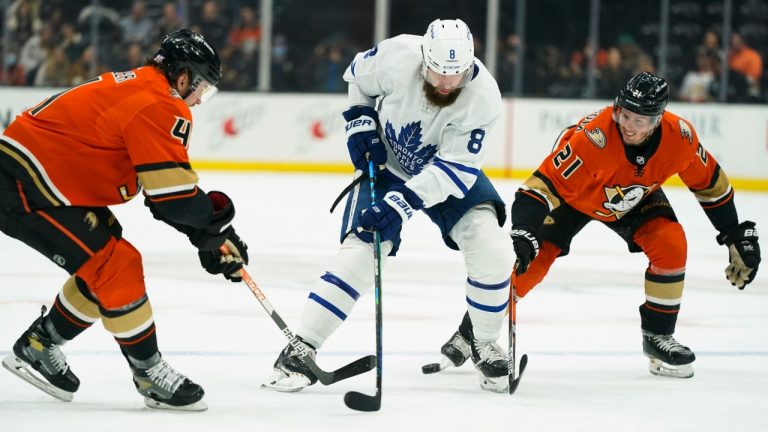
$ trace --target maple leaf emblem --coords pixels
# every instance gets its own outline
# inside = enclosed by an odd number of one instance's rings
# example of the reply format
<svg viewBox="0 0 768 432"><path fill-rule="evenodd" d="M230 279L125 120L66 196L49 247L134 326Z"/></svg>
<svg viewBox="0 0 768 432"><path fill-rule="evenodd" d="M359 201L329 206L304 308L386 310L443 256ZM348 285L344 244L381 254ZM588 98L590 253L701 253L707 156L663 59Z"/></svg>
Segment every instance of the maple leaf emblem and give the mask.
<svg viewBox="0 0 768 432"><path fill-rule="evenodd" d="M399 133L396 133L394 128L388 120L385 126L385 136L398 160L400 165L405 172L411 175L416 175L421 172L424 166L430 163L437 151L437 146L432 144L422 146L421 122L419 121L409 123L401 127Z"/></svg>

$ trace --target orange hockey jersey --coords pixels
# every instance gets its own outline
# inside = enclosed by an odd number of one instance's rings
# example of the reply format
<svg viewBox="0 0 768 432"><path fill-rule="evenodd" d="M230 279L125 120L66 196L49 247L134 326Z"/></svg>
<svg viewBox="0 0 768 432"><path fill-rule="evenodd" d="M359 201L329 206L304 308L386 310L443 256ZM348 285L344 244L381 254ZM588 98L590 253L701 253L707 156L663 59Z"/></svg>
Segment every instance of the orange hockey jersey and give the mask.
<svg viewBox="0 0 768 432"><path fill-rule="evenodd" d="M47 99L18 116L0 137L5 143L3 150L25 168L50 206L106 206L127 202L143 188L151 199L183 198L197 193L197 175L190 167L187 153L192 125L190 110L176 92L172 90L163 74L154 67L142 67L131 71L106 73Z"/></svg>
<svg viewBox="0 0 768 432"><path fill-rule="evenodd" d="M551 210L560 205L561 200L583 213L603 222L617 221L673 175L678 174L706 209L707 203L723 203L733 192L725 173L721 172L717 163L699 142L696 132L689 122L667 111L662 116L656 133L660 133L659 145L633 149L623 144L620 133L612 117L612 107L609 106L582 119L578 124L564 131L551 155L547 157L539 167L536 175L527 180L523 189L542 200L546 200Z"/></svg>

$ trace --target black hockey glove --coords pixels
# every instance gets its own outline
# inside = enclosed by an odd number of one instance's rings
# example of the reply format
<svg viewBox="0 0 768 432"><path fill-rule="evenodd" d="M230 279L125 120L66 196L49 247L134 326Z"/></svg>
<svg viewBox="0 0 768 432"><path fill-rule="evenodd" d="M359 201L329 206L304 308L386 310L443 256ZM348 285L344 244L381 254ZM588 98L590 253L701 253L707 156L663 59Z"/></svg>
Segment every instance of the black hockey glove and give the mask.
<svg viewBox="0 0 768 432"><path fill-rule="evenodd" d="M753 280L757 272L761 259L758 241L758 232L755 227L755 223L750 221L744 221L733 230L727 233L722 233L716 237L718 244L724 244L728 246L730 263L725 270L726 277L732 285L742 289Z"/></svg>
<svg viewBox="0 0 768 432"><path fill-rule="evenodd" d="M202 267L209 273L214 274L223 274L225 278L233 282L238 282L242 281L242 276L241 272L243 265L248 264L249 259L247 251L248 247L239 237L235 232L234 229L230 229L229 234L223 244L231 253L225 255L220 249L206 250L199 250L198 253Z"/></svg>
<svg viewBox="0 0 768 432"><path fill-rule="evenodd" d="M376 166L384 165L387 160L387 150L380 138L377 129L379 121L377 111L371 107L363 106L355 106L342 113L344 118L347 123L345 127L347 138L347 145L351 160L355 168L367 173L368 161L369 157L373 161Z"/></svg>
<svg viewBox="0 0 768 432"><path fill-rule="evenodd" d="M540 239L538 233L526 226L522 225L512 227L510 234L517 259L515 266L515 271L518 276L525 273L533 260L538 254L540 246Z"/></svg>
<svg viewBox="0 0 768 432"><path fill-rule="evenodd" d="M207 193L213 205L213 217L206 227L195 230L189 234L190 242L200 250L217 250L229 237L232 230L231 222L235 215L235 209L233 204L229 197L222 192L216 191L211 191Z"/></svg>

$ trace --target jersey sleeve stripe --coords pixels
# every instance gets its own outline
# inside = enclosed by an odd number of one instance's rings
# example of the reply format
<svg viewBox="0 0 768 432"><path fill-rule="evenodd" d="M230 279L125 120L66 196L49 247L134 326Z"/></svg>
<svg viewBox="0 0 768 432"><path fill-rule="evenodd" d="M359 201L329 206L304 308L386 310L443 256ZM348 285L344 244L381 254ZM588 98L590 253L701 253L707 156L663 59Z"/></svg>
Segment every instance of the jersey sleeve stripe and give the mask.
<svg viewBox="0 0 768 432"><path fill-rule="evenodd" d="M193 197L198 194L199 189L195 185L194 188L187 193L170 193L161 194L153 195L149 194L149 192L145 190L149 198L153 202L160 202L179 199L189 198ZM182 191L187 192L187 190Z"/></svg>
<svg viewBox="0 0 768 432"><path fill-rule="evenodd" d="M182 168L186 170L191 170L191 166L189 163L177 162L170 161L168 162L162 162L158 163L144 164L136 165L135 169L137 173L148 172L153 171L157 171L174 168Z"/></svg>
<svg viewBox="0 0 768 432"><path fill-rule="evenodd" d="M188 191L194 189L198 181L198 176L194 171L181 168L182 167L176 167L167 169L139 172L138 177L142 185L149 196Z"/></svg>
<svg viewBox="0 0 768 432"><path fill-rule="evenodd" d="M62 194L50 179L42 165L35 157L32 153L28 151L25 147L16 141L4 135L0 135L0 151L16 161L27 173L41 194L54 206L71 205L70 201Z"/></svg>
<svg viewBox="0 0 768 432"><path fill-rule="evenodd" d="M468 188L461 180L449 167L439 161L436 160L433 165L443 171L449 178L459 189L465 196L468 192Z"/></svg>
<svg viewBox="0 0 768 432"><path fill-rule="evenodd" d="M449 165L454 168L458 169L460 171L471 174L476 176L479 175L480 170L478 169L454 162L449 161L436 157L435 158L435 162L438 162Z"/></svg>

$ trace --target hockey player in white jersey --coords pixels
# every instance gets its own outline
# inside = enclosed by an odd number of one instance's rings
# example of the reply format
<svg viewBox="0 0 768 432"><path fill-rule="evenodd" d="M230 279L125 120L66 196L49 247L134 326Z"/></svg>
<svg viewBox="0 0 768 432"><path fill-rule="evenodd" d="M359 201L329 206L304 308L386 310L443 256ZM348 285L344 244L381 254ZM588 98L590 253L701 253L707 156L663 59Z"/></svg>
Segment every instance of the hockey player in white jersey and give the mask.
<svg viewBox="0 0 768 432"><path fill-rule="evenodd" d="M465 295L474 335L465 346L477 369L481 388L505 393L507 384L507 362L504 352L497 344L508 303L510 275L514 260L512 244L502 228L505 218L504 203L481 169L487 142L486 137L500 116L501 98L496 81L474 55L472 34L462 20L434 20L423 36L401 35L383 41L369 51L358 53L343 75L349 86L350 108L344 112L350 157L359 174L366 172L369 157L377 167L377 196L384 198L371 206L368 182L361 182L348 196L343 222L340 251L310 292L297 333L313 355L346 318L361 295L370 292L374 279L372 264L372 230L380 233L382 257L394 256L399 248L401 227L420 209L440 228L445 244L463 254L467 275L455 295ZM316 382L316 378L301 361L290 343L279 356L265 387L282 391L297 391Z"/></svg>

